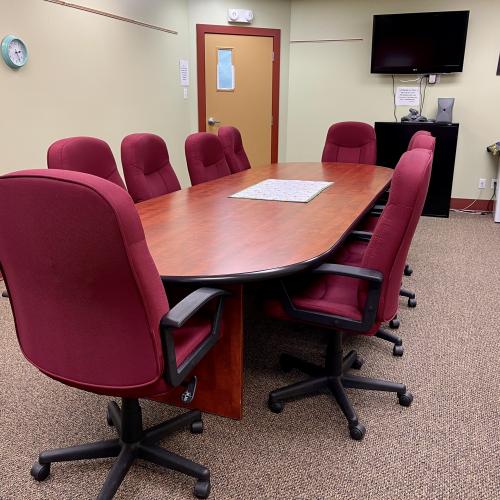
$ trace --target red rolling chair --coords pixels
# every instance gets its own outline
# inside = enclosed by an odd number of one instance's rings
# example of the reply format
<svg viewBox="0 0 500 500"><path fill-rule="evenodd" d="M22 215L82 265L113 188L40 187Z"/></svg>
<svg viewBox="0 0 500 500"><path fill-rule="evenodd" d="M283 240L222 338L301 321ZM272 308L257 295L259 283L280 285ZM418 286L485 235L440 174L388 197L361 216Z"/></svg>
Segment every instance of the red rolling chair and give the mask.
<svg viewBox="0 0 500 500"><path fill-rule="evenodd" d="M435 147L435 138L427 131L421 130L416 132L410 139L407 151L414 149L428 149L434 153ZM376 204L373 208L368 217L364 219L360 228L361 229L367 231L373 231L380 215L386 204ZM411 272L406 275L410 276Z"/></svg>
<svg viewBox="0 0 500 500"><path fill-rule="evenodd" d="M251 168L251 166L243 146L241 135L239 131L236 127L228 126L218 128L218 136L223 147L225 157L232 174L234 173Z"/></svg>
<svg viewBox="0 0 500 500"><path fill-rule="evenodd" d="M409 141L408 151L415 149L425 149L430 151L434 154L436 140L431 134L430 132L421 130L415 133ZM369 233L373 232L385 205L376 205L372 210L368 216L364 218L358 229ZM417 304L415 292L412 291L405 288L401 288L400 293L401 296L408 298L408 307L414 308ZM405 264L404 275L411 276L413 272L413 270L409 264ZM390 321L391 328L397 329L400 325L399 319L395 318ZM395 341L399 341L398 337L394 337Z"/></svg>
<svg viewBox="0 0 500 500"><path fill-rule="evenodd" d="M109 146L105 141L92 137L73 137L55 141L49 148L47 154L47 165L49 169L60 169L81 172L91 174L107 180L125 189L125 185L119 175L113 154Z"/></svg>
<svg viewBox="0 0 500 500"><path fill-rule="evenodd" d="M409 142L408 151L415 149L426 149L432 151L434 154L436 140L431 134L430 132L421 130L416 132L412 137ZM402 288L400 292L400 295L408 298L408 307L416 307L417 303L415 293L408 289ZM409 264L405 264L404 275L411 276L413 272L413 270Z"/></svg>
<svg viewBox="0 0 500 500"><path fill-rule="evenodd" d="M189 135L185 142L185 154L190 178L192 186L218 178L232 174L225 158L223 149L220 140L216 135L204 132L200 132Z"/></svg>
<svg viewBox="0 0 500 500"><path fill-rule="evenodd" d="M396 392L400 405L409 406L413 398L404 385L376 379L358 377L347 373L350 368L360 369L362 359L353 350L343 358L342 351L342 332L375 335L379 330L381 323L394 317L398 307L401 278L408 250L422 210L429 182L432 155L430 151L416 150L403 154L394 173L388 203L362 257L360 266L350 265L350 252L340 251L333 263L324 264L304 275L280 282L279 299L271 299L266 304L267 313L277 318L302 322L332 329L327 348L325 366L321 367L288 355L281 355L281 366L286 370L298 368L313 378L270 392L268 404L271 411L281 413L285 400L315 393L326 389L330 390L346 417L351 437L357 440L364 438L365 431L347 397L345 389L350 388Z"/></svg>
<svg viewBox="0 0 500 500"><path fill-rule="evenodd" d="M121 142L121 159L126 182L129 193L134 201L136 203L181 189L178 179L170 163L167 147L163 139L157 135L149 133L139 133L126 136Z"/></svg>
<svg viewBox="0 0 500 500"><path fill-rule="evenodd" d="M362 122L347 121L334 124L329 128L326 139L321 161L324 162L342 162L351 163L376 164L376 158L377 154L376 145L376 137L374 128L370 125Z"/></svg>
<svg viewBox="0 0 500 500"><path fill-rule="evenodd" d="M428 136L432 137L431 132L423 130L418 130L420 131L415 132L411 138L410 139L409 144L407 149L408 151L414 149L418 148L431 149L428 147L423 147L422 145L418 145L414 142L418 141L418 138L424 136Z"/></svg>
<svg viewBox="0 0 500 500"><path fill-rule="evenodd" d="M424 149L428 149L434 152L435 146L435 138L431 134L431 132L423 130L421 130L414 133L409 142L407 151L418 148ZM413 272L412 268L407 264L406 264L404 272L405 276L411 276Z"/></svg>
<svg viewBox="0 0 500 500"><path fill-rule="evenodd" d="M116 429L119 438L42 452L30 472L38 482L46 479L54 462L117 457L98 496L100 500L112 498L135 460L141 459L196 477L195 496L207 498L210 488L209 469L159 447L156 443L174 431L190 425L192 433L203 431L200 411L191 411L145 430L142 425L141 410L138 399L166 394L187 381L191 371L218 340L222 301L226 292L210 288L200 288L170 309L160 277L149 252L138 215L128 193L114 184L88 174L58 170L26 170L0 177L0 270L4 276L9 293L19 342L24 356L43 373L60 382L79 389L122 399L121 410L115 402L109 403L107 419ZM194 396L195 381L192 377L183 396L187 402ZM216 298L215 314L209 314L201 307Z"/></svg>

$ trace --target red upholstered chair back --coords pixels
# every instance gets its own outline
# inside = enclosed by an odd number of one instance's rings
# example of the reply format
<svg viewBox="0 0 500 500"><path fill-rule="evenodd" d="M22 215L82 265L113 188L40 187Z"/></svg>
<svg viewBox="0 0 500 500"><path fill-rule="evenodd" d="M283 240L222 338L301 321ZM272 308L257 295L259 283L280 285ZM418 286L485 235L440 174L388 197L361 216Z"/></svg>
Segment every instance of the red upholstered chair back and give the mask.
<svg viewBox="0 0 500 500"><path fill-rule="evenodd" d="M241 135L237 128L230 126L226 126L224 127L220 127L218 131L218 136L223 147L225 158L232 173L234 173L251 168L251 166L245 151L243 147Z"/></svg>
<svg viewBox="0 0 500 500"><path fill-rule="evenodd" d="M116 184L124 189L126 188L118 172L115 160L112 152L108 144L104 141L97 138L89 137L73 137L55 141L49 148L47 154L47 165L49 169L61 169L87 173L100 177Z"/></svg>
<svg viewBox="0 0 500 500"><path fill-rule="evenodd" d="M161 380L164 364L159 331L160 318L170 309L159 275L148 249L141 224L133 202L127 192L114 184L94 176L77 172L44 169L20 171L0 178L0 269L6 280L21 349L28 360L46 374L69 385L104 394L121 395L120 391L144 388Z"/></svg>
<svg viewBox="0 0 500 500"><path fill-rule="evenodd" d="M430 178L433 153L428 150L417 149L404 153L397 165L391 183L391 188L388 201L376 226L363 258L362 267L377 270L383 273L384 277L377 316L377 322L387 321L393 318L397 311L399 302L399 293L403 272L411 242L424 205ZM366 283L361 281L358 293L359 302L363 305L366 295Z"/></svg>
<svg viewBox="0 0 500 500"><path fill-rule="evenodd" d="M180 184L170 163L167 147L163 139L157 135L148 133L139 133L126 136L121 143L121 159L128 191L136 203L181 189Z"/></svg>
<svg viewBox="0 0 500 500"><path fill-rule="evenodd" d="M341 162L352 163L375 164L377 155L375 130L371 125L361 122L347 121L349 122L340 122L331 126L328 131L322 156L322 162Z"/></svg>
<svg viewBox="0 0 500 500"><path fill-rule="evenodd" d="M434 153L436 140L432 135L420 134L416 136L413 136L408 148L408 151L415 149L426 149Z"/></svg>
<svg viewBox="0 0 500 500"><path fill-rule="evenodd" d="M407 148L408 151L414 149L415 149L416 146L414 145L415 139L416 141L418 137L423 136L431 136L431 132L423 130L418 130L420 131L415 132L411 138L409 142L408 149Z"/></svg>
<svg viewBox="0 0 500 500"><path fill-rule="evenodd" d="M186 140L185 145L185 154L190 178L192 186L231 174L231 171L226 161L221 143L219 139L216 135L204 132L191 134Z"/></svg>

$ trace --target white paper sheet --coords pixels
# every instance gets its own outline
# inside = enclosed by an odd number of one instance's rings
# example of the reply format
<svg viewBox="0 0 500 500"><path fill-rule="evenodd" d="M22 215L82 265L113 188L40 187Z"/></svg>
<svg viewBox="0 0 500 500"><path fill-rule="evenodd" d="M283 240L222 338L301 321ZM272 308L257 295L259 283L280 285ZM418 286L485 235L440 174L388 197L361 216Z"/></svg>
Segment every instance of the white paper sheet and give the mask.
<svg viewBox="0 0 500 500"><path fill-rule="evenodd" d="M189 86L189 64L188 60L181 59L179 62L180 82L181 86L185 86L185 87Z"/></svg>
<svg viewBox="0 0 500 500"><path fill-rule="evenodd" d="M397 106L419 106L420 102L420 92L419 87L397 87L396 92L396 96L395 101Z"/></svg>
<svg viewBox="0 0 500 500"><path fill-rule="evenodd" d="M324 190L335 183L332 182L296 180L268 179L243 190L230 196L233 198L245 198L261 200L294 202L307 203Z"/></svg>

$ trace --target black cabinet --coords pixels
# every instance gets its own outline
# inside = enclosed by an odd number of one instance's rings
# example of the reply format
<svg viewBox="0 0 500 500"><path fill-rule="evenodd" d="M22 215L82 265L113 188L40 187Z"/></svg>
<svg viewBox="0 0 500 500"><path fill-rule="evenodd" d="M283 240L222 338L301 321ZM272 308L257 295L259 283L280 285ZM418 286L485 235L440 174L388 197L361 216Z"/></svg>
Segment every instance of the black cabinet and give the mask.
<svg viewBox="0 0 500 500"><path fill-rule="evenodd" d="M402 155L407 149L410 138L417 130L428 130L436 139L436 143L431 178L428 193L422 215L449 217L449 211L459 125L427 122L375 122L375 128L377 139L377 164L383 166L394 168Z"/></svg>

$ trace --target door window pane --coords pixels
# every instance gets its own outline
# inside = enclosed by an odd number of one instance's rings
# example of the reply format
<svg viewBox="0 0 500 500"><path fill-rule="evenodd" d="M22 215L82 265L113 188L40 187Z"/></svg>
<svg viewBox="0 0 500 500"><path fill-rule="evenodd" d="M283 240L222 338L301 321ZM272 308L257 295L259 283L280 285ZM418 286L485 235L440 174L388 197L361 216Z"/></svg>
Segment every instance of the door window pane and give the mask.
<svg viewBox="0 0 500 500"><path fill-rule="evenodd" d="M225 91L229 91L234 90L235 86L235 82L234 67L232 60L232 48L217 48L217 90Z"/></svg>

